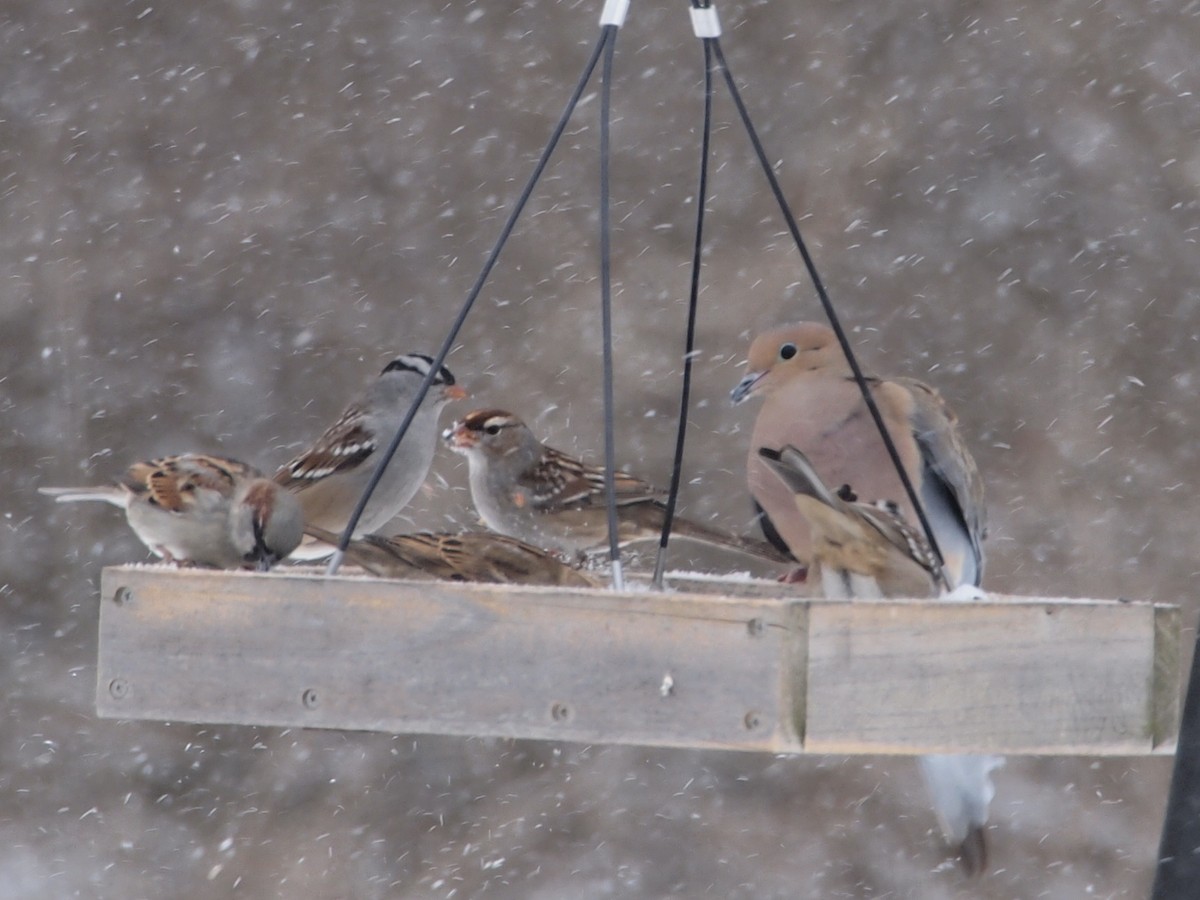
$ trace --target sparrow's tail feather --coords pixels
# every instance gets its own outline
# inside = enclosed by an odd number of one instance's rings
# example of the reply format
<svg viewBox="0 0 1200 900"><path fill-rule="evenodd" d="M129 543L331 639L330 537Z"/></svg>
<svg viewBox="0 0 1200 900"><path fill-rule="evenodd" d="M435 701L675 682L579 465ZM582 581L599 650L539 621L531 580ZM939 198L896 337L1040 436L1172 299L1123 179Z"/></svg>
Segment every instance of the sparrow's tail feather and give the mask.
<svg viewBox="0 0 1200 900"><path fill-rule="evenodd" d="M824 504L840 510L844 504L821 479L806 456L799 450L789 444L778 450L766 447L759 448L758 454L776 474L794 493L812 497Z"/></svg>
<svg viewBox="0 0 1200 900"><path fill-rule="evenodd" d="M37 491L41 494L54 497L56 502L63 503L81 501L103 501L122 508L127 507L129 496L127 492L111 486L99 486L95 487L39 487Z"/></svg>
<svg viewBox="0 0 1200 900"><path fill-rule="evenodd" d="M672 523L672 535L687 538L740 552L752 556L783 565L791 562L791 557L784 554L765 541L739 536L676 516Z"/></svg>
<svg viewBox="0 0 1200 900"><path fill-rule="evenodd" d="M304 533L309 536L323 542L336 546L340 539L340 533L336 533L312 524L306 523L304 527Z"/></svg>

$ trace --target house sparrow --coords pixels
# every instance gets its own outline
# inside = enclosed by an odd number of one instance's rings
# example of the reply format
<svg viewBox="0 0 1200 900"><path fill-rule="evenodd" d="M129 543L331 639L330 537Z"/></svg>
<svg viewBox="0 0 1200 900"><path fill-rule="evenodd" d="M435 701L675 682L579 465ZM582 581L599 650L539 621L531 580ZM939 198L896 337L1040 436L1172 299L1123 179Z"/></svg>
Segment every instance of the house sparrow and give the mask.
<svg viewBox="0 0 1200 900"><path fill-rule="evenodd" d="M598 587L597 582L550 554L517 539L490 532L469 532L458 534L415 533L386 537L371 535L349 543L345 558L377 577L573 587ZM340 535L318 528L308 528L313 537L335 545Z"/></svg>
<svg viewBox="0 0 1200 900"><path fill-rule="evenodd" d="M449 447L467 457L472 501L485 524L493 530L571 556L607 546L608 528L603 469L589 465L541 443L517 416L499 409L474 410L442 434ZM660 536L665 513L664 493L631 474L615 473L619 544L625 545L634 541ZM786 559L762 542L741 538L677 517L673 520L673 535L733 551L781 567Z"/></svg>
<svg viewBox="0 0 1200 900"><path fill-rule="evenodd" d="M206 454L186 454L133 464L118 483L109 486L70 488L42 487L38 492L54 497L58 503L88 500L106 501L125 510L128 523L143 543L158 556L171 563L222 568L253 568L264 571L291 553L301 541L303 513L297 499L250 466L237 461Z"/></svg>
<svg viewBox="0 0 1200 900"><path fill-rule="evenodd" d="M274 474L275 481L295 494L303 507L306 524L338 533L344 530L379 460L407 414L432 363L432 358L422 354L404 354L390 362L362 396L308 449L283 466ZM358 522L354 538L379 530L408 504L426 478L436 449L439 412L447 402L467 396L448 369L442 367ZM329 546L307 542L295 556L310 559L330 554Z"/></svg>

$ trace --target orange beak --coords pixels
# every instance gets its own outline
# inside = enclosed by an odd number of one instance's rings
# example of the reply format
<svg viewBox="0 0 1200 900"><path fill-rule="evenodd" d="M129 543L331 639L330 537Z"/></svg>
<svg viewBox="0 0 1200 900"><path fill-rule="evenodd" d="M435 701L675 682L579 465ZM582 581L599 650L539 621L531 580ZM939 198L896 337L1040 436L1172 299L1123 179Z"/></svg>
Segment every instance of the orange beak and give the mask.
<svg viewBox="0 0 1200 900"><path fill-rule="evenodd" d="M476 443L474 434L460 423L456 423L445 430L442 436L445 443L452 449L465 448L473 447Z"/></svg>

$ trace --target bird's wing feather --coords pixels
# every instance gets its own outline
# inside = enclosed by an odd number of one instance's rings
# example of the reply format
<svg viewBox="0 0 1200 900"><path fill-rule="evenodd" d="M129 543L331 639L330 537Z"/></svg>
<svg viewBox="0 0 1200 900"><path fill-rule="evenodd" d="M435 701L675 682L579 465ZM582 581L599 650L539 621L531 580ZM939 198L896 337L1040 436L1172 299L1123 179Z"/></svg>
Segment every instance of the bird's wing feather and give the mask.
<svg viewBox="0 0 1200 900"><path fill-rule="evenodd" d="M911 416L912 431L921 453L926 487L922 500L932 515L939 509L948 510L956 525L967 534L974 554L978 575L982 574L983 556L981 542L986 536L986 506L983 481L973 458L958 433L956 416L943 399L934 389L916 379L903 378L895 380L909 390L914 400Z"/></svg>
<svg viewBox="0 0 1200 900"><path fill-rule="evenodd" d="M367 426L363 409L353 406L307 450L281 467L274 476L274 480L281 485L293 490L301 489L332 474L358 467L374 453L378 446L378 442L372 430Z"/></svg>
<svg viewBox="0 0 1200 900"><path fill-rule="evenodd" d="M603 504L604 500L604 469L587 464L547 446L540 460L529 470L518 477L518 483L529 490L534 508L545 512ZM659 498L662 492L634 476L616 471L614 479L618 505Z"/></svg>

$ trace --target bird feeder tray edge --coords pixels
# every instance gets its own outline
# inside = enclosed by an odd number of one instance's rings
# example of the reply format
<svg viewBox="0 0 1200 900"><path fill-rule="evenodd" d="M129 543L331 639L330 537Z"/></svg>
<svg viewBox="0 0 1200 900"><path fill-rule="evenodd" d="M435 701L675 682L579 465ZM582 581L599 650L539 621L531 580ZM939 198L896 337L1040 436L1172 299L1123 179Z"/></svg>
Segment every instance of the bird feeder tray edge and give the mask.
<svg viewBox="0 0 1200 900"><path fill-rule="evenodd" d="M109 718L499 737L791 753L896 754L951 752L1108 756L1171 753L1179 725L1180 611L1175 606L1120 601L997 596L977 601L900 600L843 602L792 596L773 582L679 577L669 592L404 581L283 569L265 574L144 566L104 568L101 579L96 702L98 715Z"/></svg>

